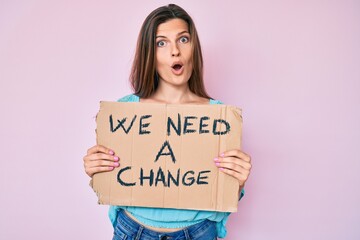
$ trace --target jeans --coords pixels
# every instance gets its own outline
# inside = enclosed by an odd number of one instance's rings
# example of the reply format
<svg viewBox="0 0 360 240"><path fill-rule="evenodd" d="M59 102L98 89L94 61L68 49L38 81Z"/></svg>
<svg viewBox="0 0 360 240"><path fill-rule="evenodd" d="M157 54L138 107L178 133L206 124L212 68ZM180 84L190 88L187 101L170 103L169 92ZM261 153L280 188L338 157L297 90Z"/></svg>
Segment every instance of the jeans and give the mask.
<svg viewBox="0 0 360 240"><path fill-rule="evenodd" d="M153 231L136 222L128 216L126 214L123 210L119 210L116 225L114 229L114 233L113 240L213 240L217 239L216 223L209 220L205 220L201 222L182 229L175 232L166 233L162 232Z"/></svg>

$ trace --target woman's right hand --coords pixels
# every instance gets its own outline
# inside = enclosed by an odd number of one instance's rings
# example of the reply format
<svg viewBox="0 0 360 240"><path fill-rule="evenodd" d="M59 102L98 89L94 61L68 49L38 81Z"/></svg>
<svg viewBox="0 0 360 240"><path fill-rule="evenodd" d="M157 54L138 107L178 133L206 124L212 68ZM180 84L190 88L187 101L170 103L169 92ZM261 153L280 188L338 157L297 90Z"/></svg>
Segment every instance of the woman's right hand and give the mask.
<svg viewBox="0 0 360 240"><path fill-rule="evenodd" d="M87 150L87 154L83 157L85 172L86 172L88 176L92 177L95 173L111 171L116 167L120 166L119 161L119 157L115 155L114 151L105 147L101 145L96 145Z"/></svg>

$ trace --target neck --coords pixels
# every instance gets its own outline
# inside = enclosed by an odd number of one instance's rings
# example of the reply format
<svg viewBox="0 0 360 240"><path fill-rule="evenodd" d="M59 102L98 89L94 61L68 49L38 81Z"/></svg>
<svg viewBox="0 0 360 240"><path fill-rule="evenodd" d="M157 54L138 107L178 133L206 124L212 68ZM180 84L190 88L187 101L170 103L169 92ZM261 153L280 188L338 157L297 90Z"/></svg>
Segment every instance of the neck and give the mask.
<svg viewBox="0 0 360 240"><path fill-rule="evenodd" d="M192 98L193 94L190 90L187 83L181 86L176 86L164 83L160 83L155 93L151 97L152 99L163 103L174 104L181 104L189 102Z"/></svg>

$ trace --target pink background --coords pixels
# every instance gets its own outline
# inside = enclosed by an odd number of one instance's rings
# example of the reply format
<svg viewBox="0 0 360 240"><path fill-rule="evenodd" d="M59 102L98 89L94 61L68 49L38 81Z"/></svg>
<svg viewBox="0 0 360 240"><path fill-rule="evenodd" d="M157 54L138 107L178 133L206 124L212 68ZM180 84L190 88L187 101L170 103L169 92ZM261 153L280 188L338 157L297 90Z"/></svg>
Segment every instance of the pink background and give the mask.
<svg viewBox="0 0 360 240"><path fill-rule="evenodd" d="M239 213L231 215L228 224L228 239L262 240L345 239L360 239L360 106L360 1L288 1L284 0L226 1L198 1L175 1L193 16L201 39L205 60L206 85L212 97L243 108L244 126L244 150L252 155L253 170L246 188L246 196L239 205ZM95 144L95 115L98 110L100 100L113 100L130 93L128 78L138 32L145 16L157 7L169 3L164 1L96 1L0 0L0 8L1 150L0 184L0 239L112 239L112 227L107 217L107 206L99 206L95 195L88 185L90 179L84 174L82 158L89 147Z"/></svg>

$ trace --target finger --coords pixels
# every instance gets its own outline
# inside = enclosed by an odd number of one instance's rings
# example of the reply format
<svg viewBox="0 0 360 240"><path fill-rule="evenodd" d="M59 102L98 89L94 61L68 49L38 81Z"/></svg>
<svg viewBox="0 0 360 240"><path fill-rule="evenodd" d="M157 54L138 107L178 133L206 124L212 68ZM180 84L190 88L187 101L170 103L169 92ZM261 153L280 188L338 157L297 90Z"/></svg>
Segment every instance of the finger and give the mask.
<svg viewBox="0 0 360 240"><path fill-rule="evenodd" d="M224 168L224 169L228 169L241 174L247 177L250 173L250 170L244 168L239 165L232 163L219 162L215 162L215 164L219 169Z"/></svg>
<svg viewBox="0 0 360 240"><path fill-rule="evenodd" d="M226 174L231 176L235 178L239 181L240 185L244 185L247 180L248 176L232 170L230 169L224 168L220 168L218 169Z"/></svg>
<svg viewBox="0 0 360 240"><path fill-rule="evenodd" d="M117 167L120 165L119 162L119 157L105 154L101 153L98 153L94 154L83 157L85 172L88 167L106 166L112 166Z"/></svg>
<svg viewBox="0 0 360 240"><path fill-rule="evenodd" d="M215 162L215 165L219 168L225 168L230 169L234 171L239 173L240 172L244 170L246 170L241 167L241 166L236 164L232 162Z"/></svg>
<svg viewBox="0 0 360 240"><path fill-rule="evenodd" d="M101 160L116 161L119 161L119 157L117 156L101 153L94 153L96 154L88 155L86 159L86 160L90 161Z"/></svg>
<svg viewBox="0 0 360 240"><path fill-rule="evenodd" d="M91 178L94 174L98 173L103 172L108 172L113 170L115 168L113 167L95 167L91 168L88 168L86 171L86 172Z"/></svg>
<svg viewBox="0 0 360 240"><path fill-rule="evenodd" d="M114 151L101 145L96 145L94 146L89 149L88 148L87 155L90 155L95 153L100 152L112 155L114 155Z"/></svg>
<svg viewBox="0 0 360 240"><path fill-rule="evenodd" d="M84 164L85 169L97 167L107 167L105 166L112 167L116 167L120 166L120 164L119 162L115 162L104 160L97 160L95 161L89 161L85 163Z"/></svg>
<svg viewBox="0 0 360 240"><path fill-rule="evenodd" d="M220 154L219 156L222 157L236 157L244 160L248 162L251 162L251 157L249 155L242 151L238 149L234 149L232 150L226 151Z"/></svg>
<svg viewBox="0 0 360 240"><path fill-rule="evenodd" d="M215 164L216 162L231 163L236 164L247 170L250 170L252 166L251 163L239 158L235 157L218 157L214 159Z"/></svg>

